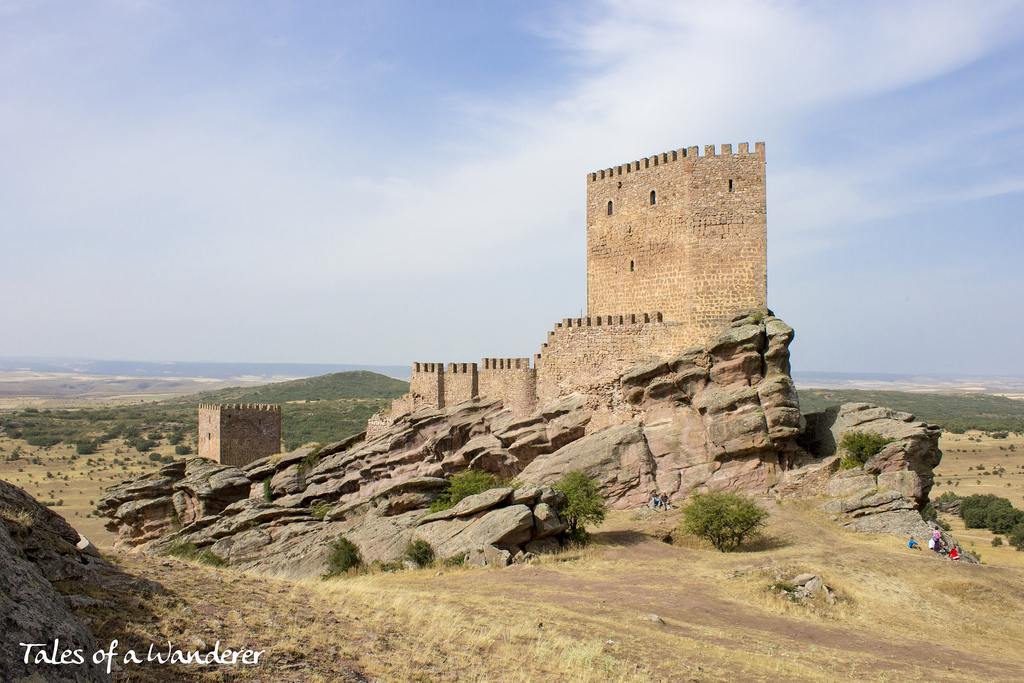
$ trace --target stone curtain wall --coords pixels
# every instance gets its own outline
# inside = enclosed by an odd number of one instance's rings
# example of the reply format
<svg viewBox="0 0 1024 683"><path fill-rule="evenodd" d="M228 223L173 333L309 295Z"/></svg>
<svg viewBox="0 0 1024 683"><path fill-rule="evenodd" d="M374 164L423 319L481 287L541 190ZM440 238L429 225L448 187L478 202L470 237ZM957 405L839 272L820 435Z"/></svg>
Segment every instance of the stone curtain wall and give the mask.
<svg viewBox="0 0 1024 683"><path fill-rule="evenodd" d="M478 367L476 363L448 363L448 369L443 378L445 402L444 406L452 406L479 396L478 383Z"/></svg>
<svg viewBox="0 0 1024 683"><path fill-rule="evenodd" d="M517 414L528 414L534 410L537 400L537 385L536 370L530 367L530 358L484 358L479 378L479 388L481 396L489 399L500 398L504 406Z"/></svg>
<svg viewBox="0 0 1024 683"><path fill-rule="evenodd" d="M202 403L199 408L200 440L199 455L227 465L243 466L255 460L280 452L281 436L281 412L279 406L258 404L210 405Z"/></svg>
<svg viewBox="0 0 1024 683"><path fill-rule="evenodd" d="M368 420L365 438L368 441L377 437L384 433L390 428L393 423L392 411L382 410L371 416Z"/></svg>
<svg viewBox="0 0 1024 683"><path fill-rule="evenodd" d="M672 357L684 349L701 344L692 327L676 323L665 322L659 313L634 315L565 319L548 333L548 340L536 358L537 396L543 402L574 392L589 393L595 389L615 382L626 369L650 361Z"/></svg>
<svg viewBox="0 0 1024 683"><path fill-rule="evenodd" d="M587 254L588 314L595 317L626 310L661 311L666 322L683 323L699 328L701 341L707 341L738 312L767 304L765 157L763 143L757 143L752 153L747 143L741 143L735 155L731 145L723 145L719 155L711 144L700 157L697 146L678 150L589 174L587 181Z"/></svg>

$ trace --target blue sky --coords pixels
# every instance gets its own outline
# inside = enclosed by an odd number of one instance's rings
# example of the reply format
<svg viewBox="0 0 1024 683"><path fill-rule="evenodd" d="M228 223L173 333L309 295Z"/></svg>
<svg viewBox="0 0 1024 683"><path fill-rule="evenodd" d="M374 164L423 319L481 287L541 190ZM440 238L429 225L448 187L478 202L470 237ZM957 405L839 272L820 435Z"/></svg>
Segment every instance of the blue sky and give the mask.
<svg viewBox="0 0 1024 683"><path fill-rule="evenodd" d="M209 2L0 0L0 286L4 294L0 356L68 356L148 360L404 364L413 361L473 361L485 356L533 356L555 322L585 309L584 175L592 170L684 146L765 141L768 159L769 306L798 331L792 358L798 370L1024 375L1024 317L1018 313L1024 288L1024 2L657 2L653 0L566 2Z"/></svg>

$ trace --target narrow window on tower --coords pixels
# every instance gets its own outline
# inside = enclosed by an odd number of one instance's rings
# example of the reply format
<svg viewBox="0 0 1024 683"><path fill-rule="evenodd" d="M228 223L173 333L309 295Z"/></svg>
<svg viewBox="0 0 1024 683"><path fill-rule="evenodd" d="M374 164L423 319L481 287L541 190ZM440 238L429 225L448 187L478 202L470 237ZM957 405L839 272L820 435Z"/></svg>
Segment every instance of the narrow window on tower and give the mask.
<svg viewBox="0 0 1024 683"><path fill-rule="evenodd" d="M613 215L613 202L609 199L607 206L607 215Z"/></svg>
<svg viewBox="0 0 1024 683"><path fill-rule="evenodd" d="M650 193L650 204L655 206L656 202L656 193L653 189Z"/></svg>
<svg viewBox="0 0 1024 683"><path fill-rule="evenodd" d="M728 190L730 193L733 192L733 188L734 186L733 181L731 178L728 182Z"/></svg>
<svg viewBox="0 0 1024 683"><path fill-rule="evenodd" d="M630 272L634 272L635 270L635 262L631 260L630 263Z"/></svg>

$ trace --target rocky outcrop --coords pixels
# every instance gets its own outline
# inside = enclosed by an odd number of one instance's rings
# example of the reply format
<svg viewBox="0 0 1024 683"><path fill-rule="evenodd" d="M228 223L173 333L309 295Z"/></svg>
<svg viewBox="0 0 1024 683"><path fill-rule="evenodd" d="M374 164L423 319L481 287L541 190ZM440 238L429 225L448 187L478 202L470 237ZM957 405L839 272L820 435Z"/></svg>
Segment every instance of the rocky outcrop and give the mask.
<svg viewBox="0 0 1024 683"><path fill-rule="evenodd" d="M856 431L875 433L892 441L864 464L863 471L876 477L882 486L900 491L907 498L913 500L918 509L927 503L934 480L933 470L942 461L938 445L941 428L916 421L913 414L895 411L866 403L850 403L808 416L805 440L811 450L825 457L836 453L837 445L846 433Z"/></svg>
<svg viewBox="0 0 1024 683"><path fill-rule="evenodd" d="M470 468L537 484L551 484L567 472L579 468L598 480L611 508L641 505L655 489L680 497L692 490L725 489L764 492L777 484L787 469L800 426L798 403L789 373L788 347L794 331L774 316L749 315L737 318L707 347L687 350L675 357L628 370L604 398L574 394L557 399L524 418L505 410L500 401L472 400L441 410L424 408L398 418L378 437L362 442L352 439L259 460L240 469L197 459L166 466L156 474L109 490L101 505L118 531L118 545L144 546L178 528L188 535L202 530L216 542L246 525L314 523L310 506L361 504L407 481L443 478ZM422 491L388 503L407 511L422 503Z"/></svg>
<svg viewBox="0 0 1024 683"><path fill-rule="evenodd" d="M102 666L94 666L88 658L98 648L94 637L84 623L70 611L75 605L87 603L91 598L67 592L78 587L107 584L113 569L63 518L39 503L22 489L0 479L0 634L0 681L111 681ZM25 663L25 650L19 643L47 643L47 654L52 651L55 638L59 643L59 649L82 650L84 663L71 665L52 665L33 662L39 648L32 651L29 663ZM64 595L54 587L59 584Z"/></svg>
<svg viewBox="0 0 1024 683"><path fill-rule="evenodd" d="M924 545L937 526L922 519L920 511L927 502L934 478L932 472L942 458L938 448L939 428L916 420L912 414L894 411L866 403L850 403L806 416L807 429L801 440L808 447L816 450L829 476L823 483L821 491L827 498L821 507L845 527L864 532L892 534L914 539ZM845 434L856 431L875 433L891 440L880 452L866 461L862 467L839 470L842 453L839 444ZM974 557L964 551L952 536L940 530L946 549L956 547L965 561L974 562Z"/></svg>
<svg viewBox="0 0 1024 683"><path fill-rule="evenodd" d="M658 361L631 369L622 375L610 413L625 416L621 423L550 453L538 455L519 476L522 480L548 484L567 471L581 469L599 481L611 507L624 509L644 503L654 490L682 497L694 490L739 490L764 493L781 482L797 449L795 441L802 428L797 393L789 374L789 347L794 330L773 316L749 315L735 320L706 347L689 349L666 361Z"/></svg>
<svg viewBox="0 0 1024 683"><path fill-rule="evenodd" d="M175 530L147 546L158 552L174 541L185 541L211 552L240 569L285 576L315 576L324 572L331 541L343 535L358 547L365 562L400 562L411 540L426 540L439 558L456 557L482 565L505 564L515 558L559 549L559 541L545 546L536 542L554 539L567 529L556 512L565 500L560 493L548 487L495 488L466 498L448 510L430 513L428 508L447 486L445 479L421 477L383 488L370 496L340 505L318 504L311 507L287 507L258 498L247 497L227 506L220 513Z"/></svg>
<svg viewBox="0 0 1024 683"><path fill-rule="evenodd" d="M563 526L550 486L568 472L580 469L597 481L611 509L641 506L655 490L679 499L695 491L728 490L779 495L828 494L830 512L846 525L863 530L905 530L918 523L939 459L938 430L907 415L864 404L853 404L807 417L806 428L790 373L789 349L794 330L771 315L752 314L738 317L709 344L627 370L613 385L590 393L564 396L523 417L505 409L500 400L475 399L439 410L424 407L399 417L370 440L361 436L262 459L240 469L197 459L166 466L156 474L110 489L101 504L122 545L159 548L171 533L214 552L235 566L279 573L316 574L322 569L329 541L343 534L358 545L367 560L394 561L412 538L429 541L439 555L463 554L473 562L497 562L496 558L549 549ZM426 512L453 474L469 469L481 470L528 485L515 490L495 489L433 516ZM879 433L893 441L857 471L837 474L836 442L853 429Z"/></svg>

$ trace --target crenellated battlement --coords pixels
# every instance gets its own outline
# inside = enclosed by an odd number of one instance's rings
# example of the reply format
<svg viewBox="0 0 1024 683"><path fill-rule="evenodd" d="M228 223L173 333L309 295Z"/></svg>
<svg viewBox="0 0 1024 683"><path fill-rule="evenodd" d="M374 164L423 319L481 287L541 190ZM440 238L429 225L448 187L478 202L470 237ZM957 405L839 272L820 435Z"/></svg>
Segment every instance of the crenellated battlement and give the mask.
<svg viewBox="0 0 1024 683"><path fill-rule="evenodd" d="M482 370L530 369L530 358L486 358L482 359Z"/></svg>
<svg viewBox="0 0 1024 683"><path fill-rule="evenodd" d="M593 316L581 318L566 318L555 324L555 328L615 326L657 323L663 322L663 317L660 312L650 313L619 315Z"/></svg>
<svg viewBox="0 0 1024 683"><path fill-rule="evenodd" d="M413 373L442 373L444 370L444 363L429 363L413 362Z"/></svg>
<svg viewBox="0 0 1024 683"><path fill-rule="evenodd" d="M449 363L448 365L447 372L453 374L467 374L476 373L478 369L477 363Z"/></svg>
<svg viewBox="0 0 1024 683"><path fill-rule="evenodd" d="M200 410L241 410L262 411L275 412L280 413L282 406L267 404L213 404L199 403Z"/></svg>
<svg viewBox="0 0 1024 683"><path fill-rule="evenodd" d="M757 155L763 160L765 152L764 143L760 142L755 143L753 152L750 151L748 142L738 143L737 151L733 153L731 144L722 144L720 153L716 153L715 145L704 145L704 155L700 155L700 146L693 146L670 151L597 171L588 174L588 181L593 182L604 179L609 179L645 169L656 168L677 161L687 159L693 160L700 158Z"/></svg>

